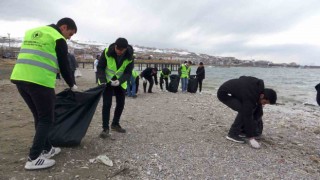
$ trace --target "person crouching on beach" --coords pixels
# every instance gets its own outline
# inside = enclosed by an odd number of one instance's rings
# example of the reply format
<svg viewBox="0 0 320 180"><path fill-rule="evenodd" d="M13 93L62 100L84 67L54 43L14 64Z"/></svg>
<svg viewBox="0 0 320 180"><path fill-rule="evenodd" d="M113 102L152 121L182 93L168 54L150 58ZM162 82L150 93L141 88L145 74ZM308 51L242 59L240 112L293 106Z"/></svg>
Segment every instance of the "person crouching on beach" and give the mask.
<svg viewBox="0 0 320 180"><path fill-rule="evenodd" d="M256 140L255 136L257 135L256 132L257 126L255 118L255 114L259 108L266 104L275 104L277 99L277 93L272 89L265 89L263 80L254 77L246 76L242 76L237 79L232 79L227 81L220 86L217 92L217 96L220 101L232 109L238 112L238 114L233 123L226 138L234 142L241 143L245 143L245 140L239 136L242 130L245 130L246 136L249 140L249 144L254 148L260 148L260 144ZM262 112L258 113L262 116ZM258 111L262 111L262 109Z"/></svg>
<svg viewBox="0 0 320 180"><path fill-rule="evenodd" d="M147 80L149 83L148 93L152 93L152 89L154 82L157 86L158 85L157 76L157 68L153 68L149 67L147 68L143 71L141 72L140 77L141 77L143 81L143 85L144 93L146 93L147 85Z"/></svg>

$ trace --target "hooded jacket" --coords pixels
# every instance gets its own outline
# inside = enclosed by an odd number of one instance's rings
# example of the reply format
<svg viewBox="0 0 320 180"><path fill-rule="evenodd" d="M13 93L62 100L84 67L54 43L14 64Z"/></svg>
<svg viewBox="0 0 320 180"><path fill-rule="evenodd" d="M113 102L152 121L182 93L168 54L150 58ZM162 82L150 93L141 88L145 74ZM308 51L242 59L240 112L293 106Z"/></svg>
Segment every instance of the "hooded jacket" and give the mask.
<svg viewBox="0 0 320 180"><path fill-rule="evenodd" d="M252 125L253 121L254 123L253 117L253 113L256 108L260 105L260 95L263 94L264 88L264 84L263 80L254 77L246 76L242 76L238 79L232 79L228 81L221 85L218 91L222 91L227 93L231 95L233 97L237 99L242 103L242 108L237 111L241 114L244 121L245 129L248 134L248 135L253 134L254 130L254 128Z"/></svg>
<svg viewBox="0 0 320 180"><path fill-rule="evenodd" d="M120 60L120 62L117 61L117 55L115 51L115 45L114 43L110 45L109 48L104 50L101 55L98 64L97 69L97 73L100 83L106 83L106 76L105 72L107 64L105 55L105 51L108 50L107 55L107 56L111 56L115 59L116 59L117 68L120 68L122 64L124 59L128 59L133 61L127 65L122 76L118 79L120 84L129 80L131 76L134 65L133 54L133 49L131 45L130 44ZM111 79L113 80L117 80L117 78L115 76Z"/></svg>

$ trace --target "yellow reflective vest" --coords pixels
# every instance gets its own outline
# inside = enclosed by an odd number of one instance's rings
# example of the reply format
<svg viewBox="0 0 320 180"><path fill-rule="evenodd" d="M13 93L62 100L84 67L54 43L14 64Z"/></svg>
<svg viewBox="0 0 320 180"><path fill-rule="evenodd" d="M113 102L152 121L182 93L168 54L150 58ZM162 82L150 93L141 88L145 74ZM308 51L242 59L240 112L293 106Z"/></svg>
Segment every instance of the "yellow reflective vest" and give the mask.
<svg viewBox="0 0 320 180"><path fill-rule="evenodd" d="M50 88L55 88L56 79L56 75L59 71L59 67L55 50L56 46L56 40L61 39L65 39L57 30L52 27L48 26L44 26L28 30L25 34L24 40L21 47L19 54L10 79L15 80L24 81L33 83Z"/></svg>
<svg viewBox="0 0 320 180"><path fill-rule="evenodd" d="M180 78L188 78L189 77L189 73L191 69L191 68L188 67L184 64L182 64L181 67L181 74Z"/></svg>
<svg viewBox="0 0 320 180"><path fill-rule="evenodd" d="M122 75L123 75L124 71L128 64L129 64L133 61L132 60L126 59L124 59L122 64L118 70L117 68L116 61L112 56L108 56L108 49L105 50L105 55L107 63L106 71L105 69L107 83L109 83L113 77L114 76L116 76L118 80ZM121 85L122 88L125 89L127 88L127 81L124 81Z"/></svg>

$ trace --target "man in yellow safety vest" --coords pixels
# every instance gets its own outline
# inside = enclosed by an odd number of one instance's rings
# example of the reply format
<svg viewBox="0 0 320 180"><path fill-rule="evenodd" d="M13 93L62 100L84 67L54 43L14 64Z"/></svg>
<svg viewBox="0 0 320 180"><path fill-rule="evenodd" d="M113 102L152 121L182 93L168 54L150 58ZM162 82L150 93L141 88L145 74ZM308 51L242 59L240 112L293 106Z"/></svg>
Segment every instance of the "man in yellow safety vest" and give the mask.
<svg viewBox="0 0 320 180"><path fill-rule="evenodd" d="M35 130L36 130L32 146L30 149L28 160L25 165L25 169L30 170L47 168L53 166L56 161L49 158L60 153L61 149L52 146L48 137L50 130L50 128L54 120L55 92L54 90L55 86L57 73L60 72L68 85L73 90L77 89L72 77L67 55L68 51L66 40L71 38L77 31L77 27L74 21L69 18L62 18L56 24L53 24L36 28L26 31L24 39L22 44L21 49L11 75L11 79L12 83L16 84L18 91L30 109L34 118Z"/></svg>

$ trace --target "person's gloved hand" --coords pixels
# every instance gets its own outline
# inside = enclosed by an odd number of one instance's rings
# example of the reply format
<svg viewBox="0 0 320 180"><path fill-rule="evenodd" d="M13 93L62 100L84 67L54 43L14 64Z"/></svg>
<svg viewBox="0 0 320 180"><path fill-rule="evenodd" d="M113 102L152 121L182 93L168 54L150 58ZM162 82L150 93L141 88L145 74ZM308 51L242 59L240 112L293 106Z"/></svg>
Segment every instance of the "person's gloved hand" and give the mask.
<svg viewBox="0 0 320 180"><path fill-rule="evenodd" d="M71 87L72 92L73 91L76 91L78 88L75 84Z"/></svg>
<svg viewBox="0 0 320 180"><path fill-rule="evenodd" d="M143 83L147 83L147 80L143 77L142 76Z"/></svg>
<svg viewBox="0 0 320 180"><path fill-rule="evenodd" d="M111 86L119 86L120 84L119 80L114 80L116 81L111 81Z"/></svg>
<svg viewBox="0 0 320 180"><path fill-rule="evenodd" d="M99 83L99 86L106 86L106 85L105 81L104 83Z"/></svg>

